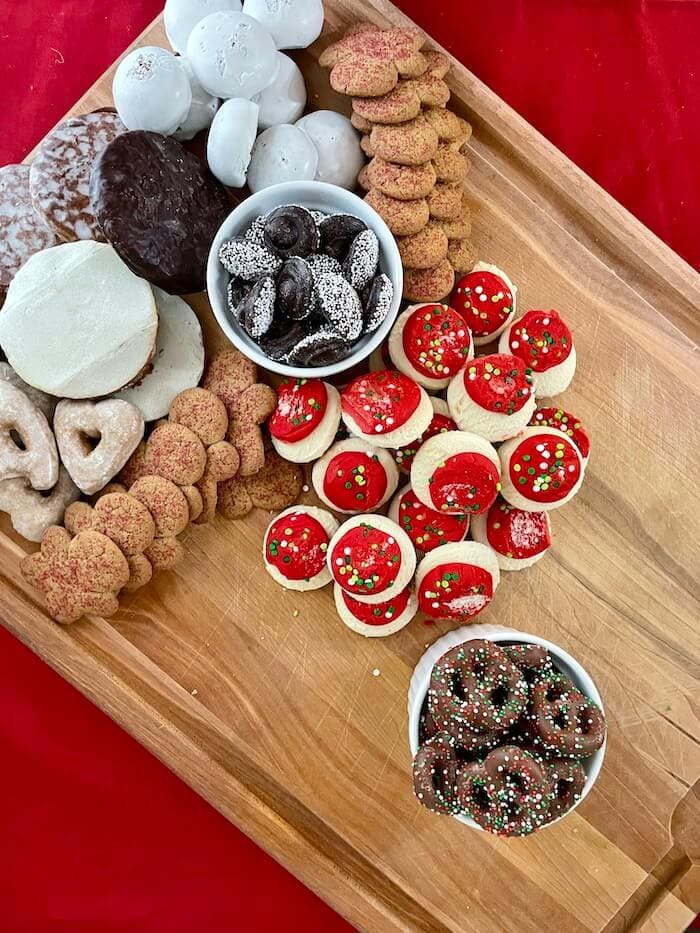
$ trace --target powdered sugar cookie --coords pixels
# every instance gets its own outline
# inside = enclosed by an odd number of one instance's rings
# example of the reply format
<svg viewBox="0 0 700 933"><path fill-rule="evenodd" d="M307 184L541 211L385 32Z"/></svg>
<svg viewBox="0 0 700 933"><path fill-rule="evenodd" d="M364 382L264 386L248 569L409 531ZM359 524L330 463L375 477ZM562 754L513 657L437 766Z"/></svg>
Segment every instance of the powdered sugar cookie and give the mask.
<svg viewBox="0 0 700 933"><path fill-rule="evenodd" d="M464 623L485 609L491 600L500 579L499 569L495 554L490 548L476 542L460 542L436 549L425 556L418 566L416 574L416 586L420 610L430 617Z"/></svg>
<svg viewBox="0 0 700 933"><path fill-rule="evenodd" d="M472 538L476 541L488 546L494 551L500 570L517 571L531 566L542 558L552 544L550 520L546 512L525 511L510 505L500 497L486 514L474 516L471 525Z"/></svg>
<svg viewBox="0 0 700 933"><path fill-rule="evenodd" d="M585 465L579 449L571 438L557 429L528 427L521 436L505 442L498 450L502 473L502 496L508 503L526 511L546 511L560 507L570 500L578 491L583 480Z"/></svg>
<svg viewBox="0 0 700 933"><path fill-rule="evenodd" d="M323 502L336 511L349 514L376 511L392 496L398 483L398 470L393 458L387 450L373 446L364 440L350 438L336 443L314 464L312 472L312 483L317 494Z"/></svg>
<svg viewBox="0 0 700 933"><path fill-rule="evenodd" d="M309 462L321 456L331 444L337 432L340 421L340 396L334 386L319 379L298 379L284 378L277 389L277 406L268 423L273 446L284 459L297 463Z"/></svg>
<svg viewBox="0 0 700 933"><path fill-rule="evenodd" d="M453 431L434 436L424 443L415 456L411 471L411 482L414 492L423 503L439 511L455 514L485 512L493 504L500 489L500 464L497 452L489 442L477 435L460 431Z"/></svg>
<svg viewBox="0 0 700 933"><path fill-rule="evenodd" d="M492 442L498 442L517 435L528 423L535 409L533 381L528 367L517 357L507 354L492 354L471 360L453 379L448 386L447 399L451 414L461 430L473 432Z"/></svg>
<svg viewBox="0 0 700 933"><path fill-rule="evenodd" d="M387 515L400 526L410 538L416 549L426 553L438 547L464 540L470 527L470 516L466 514L449 514L429 508L417 498L409 482L394 496Z"/></svg>
<svg viewBox="0 0 700 933"><path fill-rule="evenodd" d="M401 314L394 325L389 338L389 351L392 360L397 369L414 380L428 390L436 391L446 388L452 379L473 356L473 347L470 330L460 314L446 304L415 304Z"/></svg>
<svg viewBox="0 0 700 933"><path fill-rule="evenodd" d="M353 380L341 393L341 410L343 420L350 433L380 447L401 447L420 436L427 428L433 416L433 410L427 392L406 376L394 370L384 370L360 376Z"/></svg>
<svg viewBox="0 0 700 933"><path fill-rule="evenodd" d="M502 334L499 341L499 352L513 354L521 358L532 369L537 397L551 397L561 393L571 384L576 368L576 353L570 329L555 310L545 311L531 310L509 326Z"/></svg>
<svg viewBox="0 0 700 933"><path fill-rule="evenodd" d="M265 568L273 579L286 589L304 591L321 588L332 580L327 561L327 553L330 540L340 526L335 518L326 510L312 506L296 505L283 511L270 522L264 536L263 553Z"/></svg>
<svg viewBox="0 0 700 933"><path fill-rule="evenodd" d="M374 513L352 517L342 524L332 538L328 548L328 566L334 582L352 596L367 603L381 603L405 588L411 579L415 569L415 552L410 540L402 529L385 516Z"/></svg>
<svg viewBox="0 0 700 933"><path fill-rule="evenodd" d="M473 333L474 341L477 346L490 342L504 330L513 319L516 307L517 289L504 272L495 266L478 262L470 272L459 280L452 296L453 306L463 314ZM506 348L498 352L511 352Z"/></svg>
<svg viewBox="0 0 700 933"><path fill-rule="evenodd" d="M354 598L336 584L334 588L334 596L337 612L342 621L352 630L367 637L382 637L394 634L407 625L416 614L418 605L415 593L409 585L384 602L372 604Z"/></svg>
<svg viewBox="0 0 700 933"><path fill-rule="evenodd" d="M457 430L457 426L450 414L449 407L443 399L431 395L430 399L433 410L433 416L429 425L422 435L408 444L393 451L394 457L398 467L404 473L410 473L413 460L417 451L427 439L441 433Z"/></svg>
<svg viewBox="0 0 700 933"><path fill-rule="evenodd" d="M566 434L578 448L585 465L588 461L590 453L590 440L585 427L575 415L556 407L547 407L536 410L530 422L531 426L555 428Z"/></svg>

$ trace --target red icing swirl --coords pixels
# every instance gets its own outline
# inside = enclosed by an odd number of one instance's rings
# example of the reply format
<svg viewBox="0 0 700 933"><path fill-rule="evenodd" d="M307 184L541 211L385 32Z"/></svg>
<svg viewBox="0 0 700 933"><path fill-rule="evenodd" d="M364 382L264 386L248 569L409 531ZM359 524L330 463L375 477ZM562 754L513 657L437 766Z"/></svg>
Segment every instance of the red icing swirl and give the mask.
<svg viewBox="0 0 700 933"><path fill-rule="evenodd" d="M295 443L309 436L320 423L325 414L327 406L327 388L321 379L290 379L284 378L277 391L278 398L276 408L269 420L269 428L272 436L284 442Z"/></svg>
<svg viewBox="0 0 700 933"><path fill-rule="evenodd" d="M473 271L462 277L457 284L452 297L452 305L461 313L475 337L485 337L497 331L514 311L514 299L510 288L502 277L490 271Z"/></svg>
<svg viewBox="0 0 700 933"><path fill-rule="evenodd" d="M394 457L399 468L405 473L409 473L414 457L418 450L429 438L441 433L457 430L457 425L450 416L435 413L426 431L416 440L406 447L400 448L394 451Z"/></svg>
<svg viewBox="0 0 700 933"><path fill-rule="evenodd" d="M556 407L549 407L536 410L529 424L539 427L551 427L561 431L567 435L579 449L583 458L588 459L590 452L590 441L586 430L582 423L572 414Z"/></svg>
<svg viewBox="0 0 700 933"><path fill-rule="evenodd" d="M546 311L530 310L514 324L508 335L510 352L519 357L535 372L544 372L560 364L569 356L573 344L570 330L555 310Z"/></svg>
<svg viewBox="0 0 700 933"><path fill-rule="evenodd" d="M469 329L462 316L449 306L441 304L425 304L415 309L406 320L402 335L403 350L412 366L422 375L432 379L445 379L450 378L459 371L467 360L471 349L471 337Z"/></svg>
<svg viewBox="0 0 700 933"><path fill-rule="evenodd" d="M490 509L486 518L486 533L488 542L495 551L508 558L525 559L533 557L547 550L551 545L551 536L546 512L529 512L518 509L500 499Z"/></svg>
<svg viewBox="0 0 700 933"><path fill-rule="evenodd" d="M409 488L400 498L398 522L400 526L408 535L415 547L426 553L444 544L462 541L466 535L469 527L469 516L446 513L427 508Z"/></svg>
<svg viewBox="0 0 700 933"><path fill-rule="evenodd" d="M481 612L491 600L493 595L493 582L490 572L477 565L458 562L452 562L439 565L425 575L420 585L418 593L419 607L426 615L435 618L463 622Z"/></svg>
<svg viewBox="0 0 700 933"><path fill-rule="evenodd" d="M343 413L350 416L364 434L373 435L390 433L405 424L415 413L419 406L421 399L420 389L410 378L394 370L383 370L362 375L353 380L343 391L341 397Z"/></svg>
<svg viewBox="0 0 700 933"><path fill-rule="evenodd" d="M400 569L402 560L400 546L393 536L367 523L363 523L350 529L338 539L331 555L331 572L335 581L345 590L354 594L367 595L383 592L394 584Z"/></svg>
<svg viewBox="0 0 700 933"><path fill-rule="evenodd" d="M279 517L268 529L265 544L265 553L267 561L289 580L310 580L323 570L326 565L326 560L329 537L326 531L319 521L303 510Z"/></svg>
<svg viewBox="0 0 700 933"><path fill-rule="evenodd" d="M487 457L482 454L474 452L465 452L451 456L437 466L429 481L430 497L437 510L450 513L486 512L493 503L500 489L500 479L498 467Z"/></svg>
<svg viewBox="0 0 700 933"><path fill-rule="evenodd" d="M463 381L466 392L473 401L484 409L493 412L511 415L521 410L532 394L532 378L529 370L519 358L506 354L493 354L474 359L464 368Z"/></svg>
<svg viewBox="0 0 700 933"><path fill-rule="evenodd" d="M323 479L323 492L334 507L347 510L371 511L379 505L387 490L387 474L377 455L358 450L342 452L333 457L329 463Z"/></svg>
<svg viewBox="0 0 700 933"><path fill-rule="evenodd" d="M509 465L509 473L511 481L519 493L527 499L549 503L559 501L568 495L580 479L581 473L581 460L576 447L571 440L559 431L553 434L529 436L518 444L510 458Z"/></svg>
<svg viewBox="0 0 700 933"><path fill-rule="evenodd" d="M399 618L406 609L410 596L410 587L407 587L385 602L370 604L359 601L343 591L342 596L345 605L348 610L358 621L367 625L380 626L389 624Z"/></svg>

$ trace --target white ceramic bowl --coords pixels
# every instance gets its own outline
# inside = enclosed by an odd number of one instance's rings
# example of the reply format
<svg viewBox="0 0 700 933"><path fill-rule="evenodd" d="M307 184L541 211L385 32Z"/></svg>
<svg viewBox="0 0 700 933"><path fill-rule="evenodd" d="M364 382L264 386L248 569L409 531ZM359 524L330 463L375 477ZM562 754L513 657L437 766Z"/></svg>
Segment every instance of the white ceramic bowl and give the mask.
<svg viewBox="0 0 700 933"><path fill-rule="evenodd" d="M555 660L556 667L570 678L586 697L591 699L604 711L600 695L592 679L581 665L563 649L541 637L493 624L474 624L451 631L436 641L422 656L415 669L410 682L408 696L408 719L409 741L412 759L418 751L420 716L428 689L432 669L436 661L452 648L473 639L486 639L496 643L500 642L534 644L540 645L549 651ZM607 735L605 742L595 754L582 762L587 778L580 798L568 812L541 827L537 833L562 819L578 807L591 790L600 772L604 758L607 740ZM484 831L475 821L465 815L452 814L455 819L473 828Z"/></svg>
<svg viewBox="0 0 700 933"><path fill-rule="evenodd" d="M215 236L209 255L207 267L207 290L210 303L218 323L231 342L258 365L269 370L288 376L325 378L347 370L367 359L375 348L387 337L399 309L403 288L403 269L398 248L391 232L377 212L356 195L342 188L316 181L300 181L280 184L264 189L246 199L226 219ZM255 218L280 206L291 204L329 213L348 213L364 221L377 235L380 246L380 270L388 275L394 287L394 299L389 313L380 327L373 333L359 339L348 357L331 365L316 367L296 367L270 360L258 346L233 319L227 307L226 288L230 277L218 259L218 251L224 241L243 234Z"/></svg>

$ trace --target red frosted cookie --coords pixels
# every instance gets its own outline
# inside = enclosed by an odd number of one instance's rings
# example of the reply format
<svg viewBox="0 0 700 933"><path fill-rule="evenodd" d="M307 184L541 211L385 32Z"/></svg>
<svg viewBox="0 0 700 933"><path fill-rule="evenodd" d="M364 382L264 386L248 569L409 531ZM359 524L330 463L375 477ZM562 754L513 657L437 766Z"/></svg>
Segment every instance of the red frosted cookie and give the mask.
<svg viewBox="0 0 700 933"><path fill-rule="evenodd" d="M545 511L557 508L569 501L578 492L584 476L585 465L578 447L568 436L560 431L547 428L527 427L520 437L505 442L499 449L498 454L501 462L503 498L511 504L526 511Z"/></svg>
<svg viewBox="0 0 700 933"><path fill-rule="evenodd" d="M350 438L334 444L314 465L312 471L312 483L317 494L324 503L336 511L346 513L375 512L393 495L398 483L398 470L391 454L385 449L374 447L365 441L357 438Z"/></svg>
<svg viewBox="0 0 700 933"><path fill-rule="evenodd" d="M459 279L452 295L451 304L464 318L472 332L474 343L478 346L490 342L504 330L513 319L516 305L517 289L504 272L497 267L480 262L475 264L471 271Z"/></svg>
<svg viewBox="0 0 700 933"><path fill-rule="evenodd" d="M402 529L387 517L376 513L349 518L338 530L331 540L328 551L328 566L334 581L343 590L359 600L369 603L382 603L405 588L412 578L415 568L415 552L411 541Z"/></svg>
<svg viewBox="0 0 700 933"><path fill-rule="evenodd" d="M447 398L451 414L461 430L475 433L494 443L517 435L527 424L535 409L533 382L529 369L518 357L506 354L492 354L471 360L454 378L448 387Z"/></svg>
<svg viewBox="0 0 700 933"><path fill-rule="evenodd" d="M410 472L414 457L417 451L427 439L438 434L456 430L457 426L451 416L447 403L442 399L431 396L430 400L433 408L433 417L425 432L418 438L409 444L394 451L394 458L401 471L408 474Z"/></svg>
<svg viewBox="0 0 700 933"><path fill-rule="evenodd" d="M493 503L500 489L500 468L498 455L490 443L477 435L459 431L453 431L434 436L424 443L416 454L411 471L411 483L416 496L425 504L438 511L456 514L486 512Z"/></svg>
<svg viewBox="0 0 700 933"><path fill-rule="evenodd" d="M451 380L473 356L473 345L470 331L462 316L448 305L436 303L412 305L398 317L389 337L389 352L394 365L402 372L427 389L438 390L446 388Z"/></svg>
<svg viewBox="0 0 700 933"><path fill-rule="evenodd" d="M426 553L438 547L461 541L466 537L470 523L469 514L458 515L437 511L428 507L417 498L410 485L406 484L395 496L389 509L388 516L404 530L416 548Z"/></svg>
<svg viewBox="0 0 700 933"><path fill-rule="evenodd" d="M502 333L499 342L499 352L519 356L532 371L537 397L552 397L562 392L571 384L576 368L576 353L571 332L556 310L531 310L515 321Z"/></svg>
<svg viewBox="0 0 700 933"><path fill-rule="evenodd" d="M472 536L474 540L490 547L494 550L500 569L510 571L521 570L534 564L542 558L552 544L550 519L546 512L524 511L513 506L499 498L485 515L475 515L471 526Z"/></svg>
<svg viewBox="0 0 700 933"><path fill-rule="evenodd" d="M446 545L427 554L418 566L416 574L416 587L420 610L430 617L464 623L482 611L490 603L500 578L498 563L495 554L485 545L470 541Z"/></svg>
<svg viewBox="0 0 700 933"><path fill-rule="evenodd" d="M531 426L556 428L566 434L578 447L585 465L587 463L590 453L590 440L585 427L575 415L556 407L539 408L534 414L530 422Z"/></svg>
<svg viewBox="0 0 700 933"><path fill-rule="evenodd" d="M372 604L353 598L339 586L334 585L334 596L337 612L342 621L352 630L367 637L382 637L393 634L407 625L415 615L418 607L417 599L412 588L408 586L385 601Z"/></svg>
<svg viewBox="0 0 700 933"><path fill-rule="evenodd" d="M285 510L270 522L264 536L263 554L265 567L275 581L288 589L303 591L320 588L330 582L331 577L327 563L327 553L330 540L338 527L338 523L330 513L323 509L309 506L297 505Z"/></svg>
<svg viewBox="0 0 700 933"><path fill-rule="evenodd" d="M357 377L341 392L341 408L343 420L350 433L377 446L386 447L400 447L420 436L427 428L432 418L433 412L428 395L425 390L404 374L394 370L380 370Z"/></svg>
<svg viewBox="0 0 700 933"><path fill-rule="evenodd" d="M297 463L309 462L321 456L328 448L336 435L340 421L340 396L333 386L319 379L284 378L277 389L277 405L268 423L273 446L284 459Z"/></svg>

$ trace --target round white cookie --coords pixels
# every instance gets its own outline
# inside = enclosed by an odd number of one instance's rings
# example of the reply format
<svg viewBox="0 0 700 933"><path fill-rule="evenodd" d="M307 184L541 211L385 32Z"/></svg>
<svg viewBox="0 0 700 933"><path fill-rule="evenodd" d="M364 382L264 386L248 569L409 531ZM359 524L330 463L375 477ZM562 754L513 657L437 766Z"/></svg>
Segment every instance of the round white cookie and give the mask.
<svg viewBox="0 0 700 933"><path fill-rule="evenodd" d="M120 62L113 80L112 90L115 106L122 122L128 130L145 130L170 135L181 125L188 115L192 99L192 91L188 75L181 61L165 49L155 46L148 46L133 50Z"/></svg>
<svg viewBox="0 0 700 933"><path fill-rule="evenodd" d="M537 398L551 398L565 391L572 382L576 368L576 349L569 329L556 311L529 311L519 319L511 324L499 337L499 353L515 354L521 357L531 368ZM551 359L560 359L562 339L570 348L566 357L551 365ZM536 342L537 356L529 358L528 343L534 338ZM548 327L553 335L545 340L543 336Z"/></svg>
<svg viewBox="0 0 700 933"><path fill-rule="evenodd" d="M498 452L501 463L502 477L502 496L510 504L527 512L549 511L560 507L572 499L581 487L585 472L585 465L579 449L572 439L558 429L528 427L521 435L502 444Z"/></svg>
<svg viewBox="0 0 700 933"><path fill-rule="evenodd" d="M218 180L228 187L242 188L246 183L247 173L253 147L257 136L258 116L258 105L252 101L239 98L225 101L214 116L207 139L207 162L211 171Z"/></svg>
<svg viewBox="0 0 700 933"><path fill-rule="evenodd" d="M324 16L322 0L244 0L244 12L259 21L271 34L278 49L306 48L318 38L322 31Z"/></svg>
<svg viewBox="0 0 700 933"><path fill-rule="evenodd" d="M462 325L448 305L432 302L411 305L399 316L390 333L388 347L393 366L429 391L439 391L446 388L455 375L474 355L474 346L469 328ZM435 322L436 326L430 324L437 335L431 340L431 332L423 329L429 322L420 322L420 346L416 346L416 351L421 357L425 368L442 375L434 377L417 368L414 361L407 354L404 339L407 325L414 326L423 309ZM440 321L433 316L436 309L440 316L450 316L449 327L444 333L439 329Z"/></svg>
<svg viewBox="0 0 700 933"><path fill-rule="evenodd" d="M315 177L319 159L318 152L307 133L295 125L283 124L277 126L273 126L261 133L254 146L248 172L248 186L253 193L279 183L305 180L312 181Z"/></svg>
<svg viewBox="0 0 700 933"><path fill-rule="evenodd" d="M158 322L154 297L150 285L130 271L110 245L87 240L64 244L37 253L20 269L11 284L0 319L0 343L12 367L25 382L51 395L73 398L92 398L110 394L129 384L141 373L153 354Z"/></svg>
<svg viewBox="0 0 700 933"><path fill-rule="evenodd" d="M186 72L190 83L192 97L189 110L184 120L172 135L177 141L186 141L192 139L200 132L209 128L220 104L220 100L206 91L199 82L189 62L183 58L182 65Z"/></svg>
<svg viewBox="0 0 700 933"><path fill-rule="evenodd" d="M349 438L332 445L314 465L312 471L312 482L315 492L322 501L335 511L350 514L377 510L383 506L393 494L398 484L399 473L392 455L385 449L374 447L366 441L358 438ZM349 470L338 466L329 471L334 460L344 454L356 454L353 460L357 466ZM375 490L377 481L381 482L381 472L386 480L385 491L379 496ZM341 498L331 498L332 486L336 486Z"/></svg>
<svg viewBox="0 0 700 933"><path fill-rule="evenodd" d="M275 422L283 413L292 415L292 405L281 395L281 386L278 390L278 405L269 422L271 441L276 451L286 460L296 463L306 463L315 460L328 450L336 435L340 421L340 397L336 388L329 383L323 382L326 392L326 408L318 425L308 434L299 440L292 442L283 440L275 435ZM299 409L294 405L294 413ZM293 384L292 393L296 390Z"/></svg>
<svg viewBox="0 0 700 933"><path fill-rule="evenodd" d="M286 589L298 591L307 591L321 588L331 582L331 576L326 559L327 548L332 537L338 529L339 523L328 511L314 506L296 505L283 511L270 522L263 538L263 558L266 570L274 580ZM281 566L296 566L295 573L304 572L300 568L299 561L303 559L307 561L309 567L320 567L312 576L297 578L286 576L273 562L279 554ZM306 516L319 524L325 534L312 539L303 521ZM280 531L279 537L271 539L271 533L276 526ZM311 553L304 555L304 549L308 550L308 541L313 541Z"/></svg>
<svg viewBox="0 0 700 933"><path fill-rule="evenodd" d="M495 554L500 569L504 571L517 571L525 569L540 561L551 545L551 523L547 512L534 512L518 509L499 499L491 508L487 514L474 516L471 523L471 533L474 540L491 548Z"/></svg>
<svg viewBox="0 0 700 933"><path fill-rule="evenodd" d="M240 12L242 8L242 0L166 0L163 16L167 39L174 50L184 56L186 52L188 38L195 25L201 20L212 13L225 10L229 11Z"/></svg>
<svg viewBox="0 0 700 933"><path fill-rule="evenodd" d="M414 384L418 394L418 401L410 416L401 424L392 428L396 420L389 404L384 404L388 398L395 398L393 387L408 379L405 375L392 373L390 369L370 373L354 380L344 389L341 398L341 406L342 418L349 432L355 436L363 439L376 446L391 448L402 447L415 440L425 432L433 418L433 409L430 398L422 387ZM351 406L348 401L351 395L361 404L363 412L367 412L373 423L373 431L364 431L350 410ZM373 418L373 409L382 417ZM400 375L400 380L395 379L396 375ZM365 402L360 398L364 394Z"/></svg>
<svg viewBox="0 0 700 933"><path fill-rule="evenodd" d="M466 622L483 610L490 602L500 580L499 566L494 551L478 542L466 541L445 545L430 552L421 560L416 571L416 589L420 608L427 616L461 622ZM452 570L450 579L442 579L436 587L433 572L439 568L463 564L465 570L463 579L455 579ZM490 576L491 594L480 592L481 587L473 585L473 578L469 568L476 568L476 572L481 571ZM479 574L477 579L482 579L484 574Z"/></svg>
<svg viewBox="0 0 700 933"><path fill-rule="evenodd" d="M417 599L413 588L408 587L385 602L376 604L370 604L353 598L338 585L334 583L334 600L339 617L351 630L366 637L384 637L394 634L406 626L414 617L418 608ZM363 621L368 618L372 621Z"/></svg>
<svg viewBox="0 0 700 933"><path fill-rule="evenodd" d="M360 136L346 116L331 110L319 110L305 116L296 122L296 126L302 129L309 135L319 154L318 166L316 172L316 180L328 183L351 190L355 190L358 175L365 162L365 157L360 146Z"/></svg>
<svg viewBox="0 0 700 933"><path fill-rule="evenodd" d="M437 495L434 482L436 470L443 467L446 461L462 454L474 454L482 456L493 465L495 477L500 477L500 463L498 453L490 443L478 435L461 431L450 431L433 436L423 443L415 455L411 470L411 483L414 493L424 504L433 509L457 514L474 511L474 506L483 505L481 498L486 497L485 509L490 506L498 490L498 485L493 490L485 487L467 495L468 500L459 505L443 508L443 504ZM466 485L467 477L463 476L463 481Z"/></svg>
<svg viewBox="0 0 700 933"><path fill-rule="evenodd" d="M251 99L259 106L258 126L261 131L276 125L295 123L302 115L307 101L306 89L303 76L298 66L290 57L281 52L277 52L279 68L275 81Z"/></svg>

